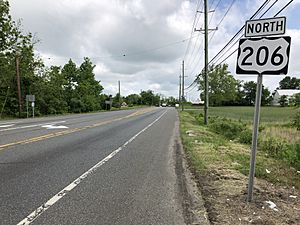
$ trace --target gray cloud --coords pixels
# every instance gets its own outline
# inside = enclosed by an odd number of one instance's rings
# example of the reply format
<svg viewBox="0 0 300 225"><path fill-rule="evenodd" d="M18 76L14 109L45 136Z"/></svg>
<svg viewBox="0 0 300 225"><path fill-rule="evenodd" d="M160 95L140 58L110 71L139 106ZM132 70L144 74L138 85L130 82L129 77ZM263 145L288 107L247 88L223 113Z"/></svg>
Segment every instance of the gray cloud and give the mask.
<svg viewBox="0 0 300 225"><path fill-rule="evenodd" d="M166 46L170 43L185 39L190 35L193 20L197 1L191 0L86 0L62 0L58 1L46 0L28 0L24 1L16 0L10 0L12 14L14 19L22 18L25 31L35 32L42 42L37 45L37 51L43 56L46 64L65 64L70 57L78 64L82 62L83 58L88 55L97 66L95 70L96 78L100 80L105 88L105 92L115 94L117 90L117 81L121 80L123 93L126 94L152 89L165 95L178 95L178 77L187 42ZM221 25L209 47L209 54L210 58L216 54L258 7L262 2L258 0L237 1L228 15ZM186 57L186 85L190 84L203 67L203 47L198 45L204 40L201 34L199 39L193 38L191 48ZM300 26L288 32L292 37L293 50L291 51L290 74L298 76L300 69L296 59L300 56L297 50L300 46L299 36ZM213 27L220 21L231 1L222 1L209 26ZM264 81L271 89L275 88L281 78L275 77L267 77ZM229 65L230 70L234 75L236 56L234 55L226 61ZM298 1L286 11L287 15L296 13ZM272 15L284 3L278 3L278 7L267 15ZM196 28L201 28L202 18L201 16ZM198 97L199 92L193 91L189 94ZM255 80L255 77L245 77L245 80ZM195 49L191 55L195 40Z"/></svg>

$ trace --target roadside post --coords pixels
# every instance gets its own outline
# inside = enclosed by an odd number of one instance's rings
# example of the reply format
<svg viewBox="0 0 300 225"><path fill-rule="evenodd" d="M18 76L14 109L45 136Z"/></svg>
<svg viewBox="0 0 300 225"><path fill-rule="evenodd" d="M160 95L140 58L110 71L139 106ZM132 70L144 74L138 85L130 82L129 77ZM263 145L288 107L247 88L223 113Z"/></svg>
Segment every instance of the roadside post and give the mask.
<svg viewBox="0 0 300 225"><path fill-rule="evenodd" d="M29 111L28 107L30 101L31 102L32 110L33 115L32 113L33 119L34 117L34 113L35 99L35 95L26 95L26 102L27 116L28 119L29 115Z"/></svg>
<svg viewBox="0 0 300 225"><path fill-rule="evenodd" d="M34 100L31 104L32 108L32 115L34 119L34 108L35 104Z"/></svg>
<svg viewBox="0 0 300 225"><path fill-rule="evenodd" d="M283 75L287 74L288 70L289 57L291 38L286 36L267 37L274 35L281 35L285 34L286 26L286 17L278 17L272 18L246 21L245 30L245 39L240 39L239 44L237 61L236 72L238 74L253 74L257 75L257 84L255 106L255 110L253 124L252 140L250 165L247 201L252 202L255 171L255 166L259 129L260 114L263 79L263 75Z"/></svg>

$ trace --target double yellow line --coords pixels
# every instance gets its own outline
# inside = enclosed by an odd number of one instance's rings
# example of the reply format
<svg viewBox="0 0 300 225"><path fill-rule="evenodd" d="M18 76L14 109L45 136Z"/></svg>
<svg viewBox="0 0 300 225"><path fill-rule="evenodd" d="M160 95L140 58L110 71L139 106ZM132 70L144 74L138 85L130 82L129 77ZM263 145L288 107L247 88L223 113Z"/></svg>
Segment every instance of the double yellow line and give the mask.
<svg viewBox="0 0 300 225"><path fill-rule="evenodd" d="M45 135L35 137L19 141L6 144L2 145L0 145L0 150L18 145L21 145L35 142L47 139L65 135L81 131L88 129L97 127L111 123L129 118L136 116L141 115L154 110L153 108L146 108L148 109L143 109L123 117L118 118L106 121L105 121L90 125L79 128L75 128L63 131L52 133Z"/></svg>

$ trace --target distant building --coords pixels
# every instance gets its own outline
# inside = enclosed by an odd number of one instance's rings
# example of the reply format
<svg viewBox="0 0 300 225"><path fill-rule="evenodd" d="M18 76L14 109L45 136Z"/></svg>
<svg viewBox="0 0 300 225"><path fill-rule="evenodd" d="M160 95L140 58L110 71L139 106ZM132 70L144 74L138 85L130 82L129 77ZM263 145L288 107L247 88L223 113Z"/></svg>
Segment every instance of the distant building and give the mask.
<svg viewBox="0 0 300 225"><path fill-rule="evenodd" d="M126 102L122 102L121 107L127 107L128 106Z"/></svg>
<svg viewBox="0 0 300 225"><path fill-rule="evenodd" d="M196 99L198 100L192 101L191 102L193 106L204 105L204 101L201 101L201 99Z"/></svg>
<svg viewBox="0 0 300 225"><path fill-rule="evenodd" d="M279 102L280 98L285 95L285 97L286 95L288 100L294 95L300 93L300 90L292 89L283 89L279 90L276 90L274 96L273 95L273 100L272 105L280 105Z"/></svg>

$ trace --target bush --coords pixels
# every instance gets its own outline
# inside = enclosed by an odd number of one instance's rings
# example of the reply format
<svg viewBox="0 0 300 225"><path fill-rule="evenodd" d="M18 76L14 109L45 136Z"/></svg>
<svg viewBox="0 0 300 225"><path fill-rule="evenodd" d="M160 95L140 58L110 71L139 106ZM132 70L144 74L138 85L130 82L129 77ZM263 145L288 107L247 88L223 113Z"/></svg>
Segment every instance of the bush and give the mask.
<svg viewBox="0 0 300 225"><path fill-rule="evenodd" d="M270 137L266 139L259 142L259 149L266 152L267 153L271 156L275 158L281 158L280 156L284 155L284 153L287 149L287 143L279 139L272 137Z"/></svg>
<svg viewBox="0 0 300 225"><path fill-rule="evenodd" d="M230 120L230 119L215 117L216 118L211 118L209 125L209 128L215 132L224 136L229 139L234 139L238 137L241 132L245 129L245 124L244 124L241 122Z"/></svg>
<svg viewBox="0 0 300 225"><path fill-rule="evenodd" d="M287 160L288 159L292 166L293 166L298 170L300 170L300 141L297 142L292 145L291 145L289 150L290 150L286 156Z"/></svg>
<svg viewBox="0 0 300 225"><path fill-rule="evenodd" d="M287 162L298 170L300 169L300 141L297 142L293 144L289 144L286 142L279 139L279 140L273 137L267 138L269 139L264 140L259 143L259 149L266 152L272 157L283 160Z"/></svg>
<svg viewBox="0 0 300 225"><path fill-rule="evenodd" d="M200 125L204 125L204 116L201 112L197 117L196 115L196 118Z"/></svg>
<svg viewBox="0 0 300 225"><path fill-rule="evenodd" d="M252 131L250 129L246 129L242 131L239 136L239 142L245 144L251 144L252 142Z"/></svg>
<svg viewBox="0 0 300 225"><path fill-rule="evenodd" d="M292 124L295 128L296 127L297 130L300 130L300 111L298 112L297 112L293 119Z"/></svg>

